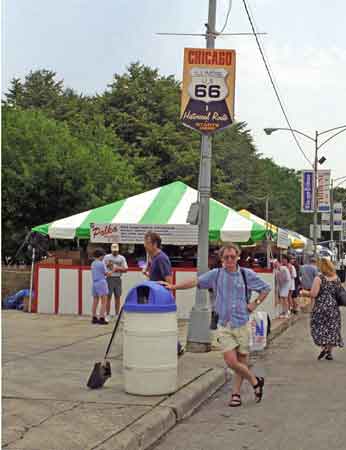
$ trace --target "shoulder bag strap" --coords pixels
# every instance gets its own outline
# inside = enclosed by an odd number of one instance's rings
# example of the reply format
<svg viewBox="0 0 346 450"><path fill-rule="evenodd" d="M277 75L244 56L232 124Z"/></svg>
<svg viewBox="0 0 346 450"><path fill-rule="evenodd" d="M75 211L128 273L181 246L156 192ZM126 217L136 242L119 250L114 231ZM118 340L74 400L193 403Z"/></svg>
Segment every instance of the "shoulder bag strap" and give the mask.
<svg viewBox="0 0 346 450"><path fill-rule="evenodd" d="M220 273L221 269L219 268L218 267L217 277L216 278L215 286L217 289Z"/></svg>
<svg viewBox="0 0 346 450"><path fill-rule="evenodd" d="M249 302L248 293L248 288L247 281L245 273L245 270L242 268L240 268L240 270L243 280L245 287L245 292L246 300L247 304Z"/></svg>

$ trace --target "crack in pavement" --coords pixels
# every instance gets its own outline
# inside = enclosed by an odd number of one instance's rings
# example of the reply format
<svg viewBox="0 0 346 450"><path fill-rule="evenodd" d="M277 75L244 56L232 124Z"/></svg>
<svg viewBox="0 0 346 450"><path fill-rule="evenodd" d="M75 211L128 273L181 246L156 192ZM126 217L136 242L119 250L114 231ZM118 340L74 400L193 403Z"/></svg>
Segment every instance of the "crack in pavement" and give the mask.
<svg viewBox="0 0 346 450"><path fill-rule="evenodd" d="M89 401L79 400L80 406L89 404L94 405L112 405L122 407L126 407L130 406L137 407L148 407L153 406L147 403L125 403L113 401ZM2 395L2 399L12 400L37 401L49 401L54 402L75 403L77 400L72 400L61 398L58 399L54 398L48 398L34 397L36 398L28 397L12 396Z"/></svg>
<svg viewBox="0 0 346 450"><path fill-rule="evenodd" d="M184 388L214 369L209 368L199 375L194 378L194 379L189 381L180 387L177 391L172 394L168 395L150 409L150 411L146 411L121 429L111 435L88 450L95 450L108 441L125 430L129 428L138 421L142 419L146 415L150 413L156 409L161 407L162 402L163 403L168 399L176 394ZM176 412L173 407L167 406L175 415L176 417ZM137 438L140 444L141 449L141 436L138 434Z"/></svg>
<svg viewBox="0 0 346 450"><path fill-rule="evenodd" d="M9 363L14 362L25 359L29 359L32 357L38 356L47 353L66 348L70 347L76 344L78 344L95 339L106 336L111 334L110 331L109 333L105 333L94 336L84 338L73 342L68 344L65 344L38 352L29 354L29 355L22 356L8 360L2 363L3 366ZM115 359L119 357L123 353L120 353L110 358Z"/></svg>
<svg viewBox="0 0 346 450"><path fill-rule="evenodd" d="M19 441L24 439L25 435L30 431L35 428L37 428L44 423L48 421L52 418L57 416L62 415L75 409L80 406L80 402L78 402L71 407L61 411L52 414L44 418L39 422L35 424L33 424L29 426L24 426L24 430L19 432L22 434L19 438L14 439L14 440L7 443L3 444L3 449L7 448L12 444Z"/></svg>

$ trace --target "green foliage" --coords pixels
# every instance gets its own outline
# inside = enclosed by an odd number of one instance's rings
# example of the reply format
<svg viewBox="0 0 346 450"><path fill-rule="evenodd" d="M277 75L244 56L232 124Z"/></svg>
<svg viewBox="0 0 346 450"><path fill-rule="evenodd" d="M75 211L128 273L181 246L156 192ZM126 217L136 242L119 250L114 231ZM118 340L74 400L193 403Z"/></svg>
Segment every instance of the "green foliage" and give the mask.
<svg viewBox="0 0 346 450"><path fill-rule="evenodd" d="M338 187L334 190L334 202L342 202L343 204L343 210L346 211L346 188Z"/></svg>
<svg viewBox="0 0 346 450"><path fill-rule="evenodd" d="M31 71L23 80L13 79L3 102L3 183L3 252L8 254L32 226L45 223L111 202L179 179L196 188L198 183L200 135L182 126L179 118L180 106L180 83L171 76L163 76L155 69L134 62L123 75L115 74L111 83L102 95L84 96L65 86L62 80L57 80L54 72L47 70ZM245 208L264 218L265 212L265 197L269 195L270 221L306 234L311 217L300 213L300 180L297 172L277 165L270 159L262 157L257 151L246 123L240 122L214 137L212 167L212 196L235 209ZM345 195L345 190L339 189L337 195Z"/></svg>
<svg viewBox="0 0 346 450"><path fill-rule="evenodd" d="M67 125L48 118L39 111L12 109L3 108L2 161L3 252L13 251L19 240L32 226L47 222L86 210L140 191L142 186L133 173L131 165L119 155L115 149L101 143L97 145L91 141L81 139L72 135Z"/></svg>
<svg viewBox="0 0 346 450"><path fill-rule="evenodd" d="M126 74L122 75L115 75L113 81L100 100L105 120L105 125L109 128L127 144L123 148L124 157L129 158L134 165L137 176L141 176L147 189L173 181L177 178L188 183L196 182L198 174L199 142L199 136L192 133L181 125L179 119L180 90L179 84L172 76L166 77L160 76L157 70L135 63L130 65Z"/></svg>
<svg viewBox="0 0 346 450"><path fill-rule="evenodd" d="M48 70L38 70L40 71L30 72L25 78L24 84L17 78L13 78L11 87L6 95L6 100L9 105L29 109L42 109L48 111L55 108L62 93L63 89L63 81L55 81L56 73Z"/></svg>

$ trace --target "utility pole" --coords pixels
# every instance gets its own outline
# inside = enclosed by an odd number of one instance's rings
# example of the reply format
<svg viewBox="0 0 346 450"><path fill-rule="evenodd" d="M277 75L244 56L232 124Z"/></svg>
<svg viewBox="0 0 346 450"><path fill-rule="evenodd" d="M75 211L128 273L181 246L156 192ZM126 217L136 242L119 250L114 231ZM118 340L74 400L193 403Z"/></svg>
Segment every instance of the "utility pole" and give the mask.
<svg viewBox="0 0 346 450"><path fill-rule="evenodd" d="M267 196L266 199L266 211L265 215L266 219L266 248L267 264L267 268L270 269L270 250L269 231L269 196Z"/></svg>
<svg viewBox="0 0 346 450"><path fill-rule="evenodd" d="M346 125L340 126L328 129L321 132L315 131L315 137L310 136L298 130L290 128L264 128L264 132L268 135L270 135L274 132L279 130L288 131L292 133L297 133L314 142L315 152L313 167L314 180L313 181L313 232L314 254L315 258L317 255L317 231L318 199L318 189L317 185L318 177L318 163L322 164L327 159L323 157L318 161L318 150L327 143L334 138L340 134L346 132ZM323 141L322 143L318 144L318 140L319 136L329 133L336 130L338 130L331 136Z"/></svg>
<svg viewBox="0 0 346 450"><path fill-rule="evenodd" d="M331 248L334 253L334 204L333 179L331 179L330 196L330 232Z"/></svg>
<svg viewBox="0 0 346 450"><path fill-rule="evenodd" d="M208 271L209 237L209 203L211 187L211 170L212 148L212 137L208 135L203 134L201 140L201 158L199 178L199 208L198 259L198 273L199 275ZM190 318L187 341L187 350L194 352L204 352L210 350L211 335L210 334L210 312L208 304L207 291L196 288L196 295L195 304L192 309ZM208 22L206 36L206 47L211 49L215 48L216 1L217 0L209 0Z"/></svg>
<svg viewBox="0 0 346 450"><path fill-rule="evenodd" d="M318 190L317 186L318 174L318 133L316 130L315 135L315 148L314 169L314 199L313 226L313 235L314 253L315 258L317 255L317 225L318 203Z"/></svg>

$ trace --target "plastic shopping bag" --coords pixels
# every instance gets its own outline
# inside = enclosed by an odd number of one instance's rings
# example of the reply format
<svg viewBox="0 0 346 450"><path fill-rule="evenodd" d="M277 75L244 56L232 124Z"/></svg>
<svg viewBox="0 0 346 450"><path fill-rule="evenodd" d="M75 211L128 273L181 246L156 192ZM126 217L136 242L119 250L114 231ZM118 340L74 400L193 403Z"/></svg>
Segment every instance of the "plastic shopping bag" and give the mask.
<svg viewBox="0 0 346 450"><path fill-rule="evenodd" d="M265 312L253 312L250 316L250 352L260 351L264 350L267 344L267 336L268 318L268 314Z"/></svg>

